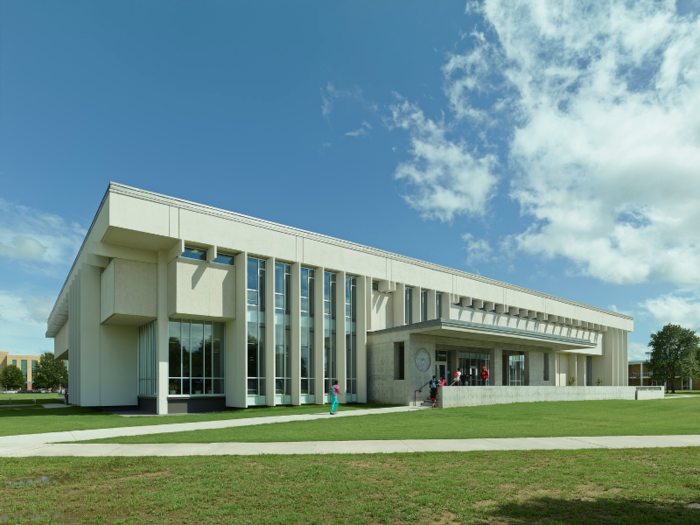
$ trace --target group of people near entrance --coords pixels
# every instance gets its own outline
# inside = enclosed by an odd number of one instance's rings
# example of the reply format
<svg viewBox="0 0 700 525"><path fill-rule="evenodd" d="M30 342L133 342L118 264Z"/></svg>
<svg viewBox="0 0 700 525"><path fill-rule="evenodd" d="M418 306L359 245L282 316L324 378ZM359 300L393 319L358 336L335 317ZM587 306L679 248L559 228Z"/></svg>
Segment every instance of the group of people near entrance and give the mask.
<svg viewBox="0 0 700 525"><path fill-rule="evenodd" d="M438 388L446 385L445 379L443 376L439 381L434 375L429 383L430 393L430 398L432 402L432 408L436 407L438 392ZM462 377L461 368L458 368L454 375L454 382L449 386L458 386L462 385ZM489 373L485 366L483 366L480 375L482 381L486 381L489 377Z"/></svg>

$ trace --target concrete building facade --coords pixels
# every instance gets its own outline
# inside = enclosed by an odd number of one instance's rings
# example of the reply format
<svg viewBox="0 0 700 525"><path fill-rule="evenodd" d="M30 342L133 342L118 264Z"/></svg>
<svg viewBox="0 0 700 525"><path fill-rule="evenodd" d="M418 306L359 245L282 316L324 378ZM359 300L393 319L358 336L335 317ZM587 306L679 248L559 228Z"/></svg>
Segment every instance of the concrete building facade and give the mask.
<svg viewBox="0 0 700 525"><path fill-rule="evenodd" d="M26 381L23 388L28 390L32 390L33 379L40 356L34 355L29 355L11 354L8 352L0 351L0 374L9 365L17 366L23 373ZM0 389L4 388L4 385L0 385Z"/></svg>
<svg viewBox="0 0 700 525"><path fill-rule="evenodd" d="M631 317L388 252L211 207L111 183L48 320L46 336L54 339L56 358L69 360L69 403L85 406L138 406L159 413L209 410L260 405L327 403L329 385L338 380L344 402L381 402L409 404L432 375L449 377L461 367L470 385L509 386L627 386L627 334L634 328ZM476 375L484 365L491 374L486 384Z"/></svg>

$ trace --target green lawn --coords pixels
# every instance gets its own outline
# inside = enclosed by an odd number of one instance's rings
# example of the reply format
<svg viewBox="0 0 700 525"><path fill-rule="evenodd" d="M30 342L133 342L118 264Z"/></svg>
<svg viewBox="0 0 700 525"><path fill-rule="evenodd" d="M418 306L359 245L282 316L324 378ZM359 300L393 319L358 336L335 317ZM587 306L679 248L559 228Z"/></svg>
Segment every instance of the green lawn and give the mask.
<svg viewBox="0 0 700 525"><path fill-rule="evenodd" d="M298 414L320 413L328 411L328 406L304 405L305 406L287 407L255 408L214 413L173 416L159 416L125 417L88 408L74 407L52 409L26 408L22 409L0 408L0 436L43 433L48 432L125 427L148 425L220 420ZM386 405L356 405L343 406L343 410L349 410L386 407Z"/></svg>
<svg viewBox="0 0 700 525"><path fill-rule="evenodd" d="M63 403L63 398L59 399L59 393L39 394L10 394L2 393L0 396L0 406L9 406L11 401L11 406L22 404L33 405L36 398L38 404L45 403Z"/></svg>
<svg viewBox="0 0 700 525"><path fill-rule="evenodd" d="M700 398L682 398L669 400L556 402L525 403L417 411L337 418L333 416L319 420L213 430L205 430L103 439L93 442L112 443L258 442L407 439L437 439L519 437L693 434L700 434Z"/></svg>
<svg viewBox="0 0 700 525"><path fill-rule="evenodd" d="M376 524L406 523L427 524L587 524L700 523L700 511L687 508L688 503L700 501L700 448L661 449L497 452L298 456L135 458L38 458L0 459L0 522L79 523L212 523L267 524L321 523ZM26 484L26 480L40 480L44 475L46 482Z"/></svg>

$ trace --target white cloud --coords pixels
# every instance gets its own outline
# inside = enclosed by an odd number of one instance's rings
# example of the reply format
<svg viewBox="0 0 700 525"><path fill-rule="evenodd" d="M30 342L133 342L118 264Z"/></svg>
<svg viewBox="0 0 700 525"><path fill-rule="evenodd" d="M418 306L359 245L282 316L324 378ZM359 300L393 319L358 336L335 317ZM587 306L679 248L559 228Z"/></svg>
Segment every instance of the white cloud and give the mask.
<svg viewBox="0 0 700 525"><path fill-rule="evenodd" d="M468 265L473 266L477 263L482 262L488 262L491 258L492 250L487 239L476 239L471 233L466 233L462 235L462 237L466 244L465 249L467 252L467 256L466 261Z"/></svg>
<svg viewBox="0 0 700 525"><path fill-rule="evenodd" d="M53 305L53 298L45 296L38 296L3 290L0 290L0 351L7 351L15 353L39 353L50 350L52 343L45 339L46 321Z"/></svg>
<svg viewBox="0 0 700 525"><path fill-rule="evenodd" d="M402 99L399 103L391 106L392 118L386 122L391 127L396 127L409 131L411 160L399 164L394 174L395 179L405 180L415 190L414 194L405 196L405 200L426 218L450 221L457 215L483 216L487 211L488 203L496 191L497 178L493 172L497 162L496 157L490 154L480 156L477 151L462 140L451 140L447 137L449 129L443 121L434 121L425 117L421 109L416 105Z"/></svg>
<svg viewBox="0 0 700 525"><path fill-rule="evenodd" d="M371 126L368 122L364 121L363 121L362 125L356 130L345 133L346 136L350 136L354 137L361 136L367 136L369 133L370 128L371 130Z"/></svg>
<svg viewBox="0 0 700 525"><path fill-rule="evenodd" d="M647 356L646 353L650 351L650 349L648 346L641 343L632 342L628 342L628 361L639 360L647 360Z"/></svg>
<svg viewBox="0 0 700 525"><path fill-rule="evenodd" d="M456 117L478 119L487 111L490 118L512 122L509 156L512 171L511 196L532 221L530 228L509 238L513 247L527 253L548 258L563 257L573 262L579 273L614 283L636 283L658 278L682 285L700 285L700 186L700 24L696 17L677 15L674 1L609 2L597 4L583 2L491 0L479 8L497 39L490 44L475 31L473 48L465 54L450 56L443 69L450 106ZM421 172L415 179L429 196L432 188L440 188ZM489 99L483 97L484 90L492 92ZM468 182L455 181L468 189ZM450 193L459 194L457 186Z"/></svg>
<svg viewBox="0 0 700 525"><path fill-rule="evenodd" d="M26 269L45 273L49 272L58 265L68 264L72 261L83 240L86 231L76 223L69 223L59 216L46 213L0 199L0 259L4 258L16 260Z"/></svg>
<svg viewBox="0 0 700 525"><path fill-rule="evenodd" d="M694 330L700 329L700 299L696 295L688 294L683 294L678 292L647 300L639 305L646 310L657 320L660 325L675 324Z"/></svg>
<svg viewBox="0 0 700 525"><path fill-rule="evenodd" d="M329 117L333 110L335 101L342 98L364 102L362 91L358 86L354 86L350 89L346 90L335 88L334 84L329 82L325 88L320 89L321 93L322 103L321 109L323 117Z"/></svg>

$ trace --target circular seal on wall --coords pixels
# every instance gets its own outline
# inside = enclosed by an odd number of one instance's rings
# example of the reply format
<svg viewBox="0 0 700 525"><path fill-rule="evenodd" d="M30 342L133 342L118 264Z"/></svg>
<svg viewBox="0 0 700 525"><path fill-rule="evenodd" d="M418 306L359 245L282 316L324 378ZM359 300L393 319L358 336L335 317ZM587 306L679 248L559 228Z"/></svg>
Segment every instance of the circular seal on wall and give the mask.
<svg viewBox="0 0 700 525"><path fill-rule="evenodd" d="M430 355L423 347L416 352L415 359L415 363L418 369L424 372L429 369L431 360Z"/></svg>

